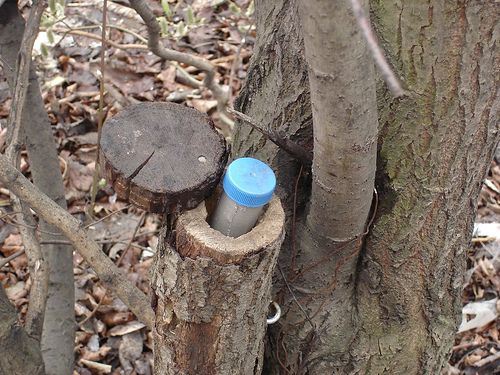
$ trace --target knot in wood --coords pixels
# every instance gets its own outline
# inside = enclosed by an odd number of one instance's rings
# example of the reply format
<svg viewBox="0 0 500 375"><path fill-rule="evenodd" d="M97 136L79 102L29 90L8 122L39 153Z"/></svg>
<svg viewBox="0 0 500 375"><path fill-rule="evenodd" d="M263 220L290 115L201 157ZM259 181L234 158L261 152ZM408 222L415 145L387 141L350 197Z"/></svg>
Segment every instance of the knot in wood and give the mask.
<svg viewBox="0 0 500 375"><path fill-rule="evenodd" d="M227 161L227 152L224 137L216 131L213 123L208 116L193 109L173 103L141 103L127 108L108 120L103 126L100 143L100 155L101 165L107 179L113 186L119 197L126 200L147 211L157 213L172 213L194 208L210 194L218 183Z"/></svg>

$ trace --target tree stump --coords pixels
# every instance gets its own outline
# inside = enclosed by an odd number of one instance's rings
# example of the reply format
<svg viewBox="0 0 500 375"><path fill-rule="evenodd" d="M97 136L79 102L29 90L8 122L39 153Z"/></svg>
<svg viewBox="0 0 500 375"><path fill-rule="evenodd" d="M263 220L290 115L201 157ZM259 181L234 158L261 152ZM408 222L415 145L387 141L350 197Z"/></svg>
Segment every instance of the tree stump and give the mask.
<svg viewBox="0 0 500 375"><path fill-rule="evenodd" d="M221 176L227 160L225 141L215 130L208 117L190 108L170 103L142 103L128 108L107 121L103 128L100 143L101 161L105 174L119 196L148 211L165 215L152 274L153 304L156 315L154 338L155 374L198 375L252 375L261 373L267 314L270 303L271 280L278 253L284 237L284 213L278 198L274 197L265 210L256 226L248 233L236 238L227 237L209 226L204 200L213 191Z"/></svg>
<svg viewBox="0 0 500 375"><path fill-rule="evenodd" d="M270 302L271 281L279 250L283 241L285 216L278 198L274 197L258 223L250 232L237 238L227 237L210 227L207 221L207 211L204 203L180 216L176 224L176 250L170 245L165 232L161 233L153 272L152 288L157 297L155 341L155 374L182 375L252 375L261 373L267 314Z"/></svg>
<svg viewBox="0 0 500 375"><path fill-rule="evenodd" d="M194 208L213 191L221 176L227 160L226 146L223 136L216 131L212 122L206 115L185 106L166 103L142 103L128 107L107 121L103 127L100 141L101 163L107 179L113 186L119 197L126 200L147 211L157 213L172 213Z"/></svg>

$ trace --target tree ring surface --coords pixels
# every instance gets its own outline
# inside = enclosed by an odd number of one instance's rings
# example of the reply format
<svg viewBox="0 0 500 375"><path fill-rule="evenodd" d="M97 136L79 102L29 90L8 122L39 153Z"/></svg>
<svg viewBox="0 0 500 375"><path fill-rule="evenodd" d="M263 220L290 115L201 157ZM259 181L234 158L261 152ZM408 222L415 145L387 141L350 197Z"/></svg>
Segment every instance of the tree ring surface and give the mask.
<svg viewBox="0 0 500 375"><path fill-rule="evenodd" d="M102 130L100 142L101 164L108 180L113 186L119 197L128 201L150 212L161 213L177 212L195 207L210 194L217 184L223 172L227 159L226 144L223 136L217 132L208 116L194 109L177 104L164 102L142 103L130 106L105 122Z"/></svg>

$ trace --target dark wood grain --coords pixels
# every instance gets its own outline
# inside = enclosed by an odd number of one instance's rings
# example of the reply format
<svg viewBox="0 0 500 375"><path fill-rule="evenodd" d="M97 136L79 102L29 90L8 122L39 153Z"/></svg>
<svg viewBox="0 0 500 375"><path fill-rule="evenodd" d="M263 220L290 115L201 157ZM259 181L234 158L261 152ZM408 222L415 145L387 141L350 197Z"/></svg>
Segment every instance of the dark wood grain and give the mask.
<svg viewBox="0 0 500 375"><path fill-rule="evenodd" d="M139 207L151 212L160 213L178 212L195 207L212 192L220 178L227 160L226 144L222 135L218 133L209 117L193 109L173 103L141 103L127 108L104 123L100 145L101 164L108 180L113 186L119 197L125 199Z"/></svg>

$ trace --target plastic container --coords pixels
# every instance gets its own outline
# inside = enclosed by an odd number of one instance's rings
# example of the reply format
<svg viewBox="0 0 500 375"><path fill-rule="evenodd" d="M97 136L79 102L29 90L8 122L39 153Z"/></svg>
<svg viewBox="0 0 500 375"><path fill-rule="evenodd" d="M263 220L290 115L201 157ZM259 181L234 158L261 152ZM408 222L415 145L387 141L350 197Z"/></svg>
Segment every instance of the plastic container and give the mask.
<svg viewBox="0 0 500 375"><path fill-rule="evenodd" d="M252 158L241 158L233 161L228 167L223 182L223 192L216 208L210 220L211 227L230 237L238 237L250 231L255 225L261 213L263 208L271 200L276 184L276 179L273 171L268 165L259 160Z"/></svg>

